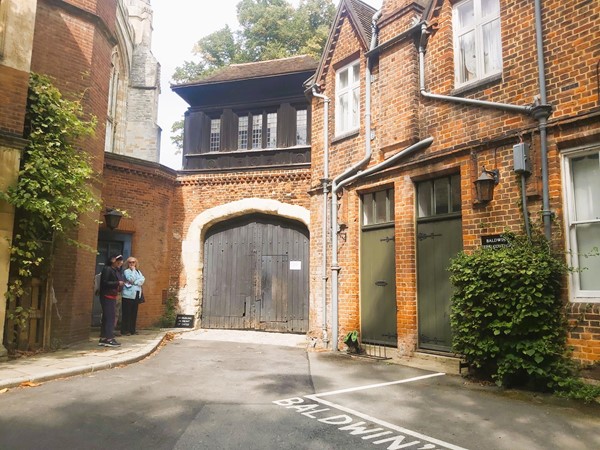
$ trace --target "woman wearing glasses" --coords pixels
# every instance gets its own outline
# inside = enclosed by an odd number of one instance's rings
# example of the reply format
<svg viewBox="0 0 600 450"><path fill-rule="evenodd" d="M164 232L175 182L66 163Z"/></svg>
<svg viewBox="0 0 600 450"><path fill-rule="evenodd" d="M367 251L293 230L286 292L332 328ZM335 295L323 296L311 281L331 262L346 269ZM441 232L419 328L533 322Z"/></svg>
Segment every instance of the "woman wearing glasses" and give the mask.
<svg viewBox="0 0 600 450"><path fill-rule="evenodd" d="M125 282L122 293L122 304L121 335L126 336L137 334L136 327L138 308L139 303L143 302L142 286L146 280L137 266L138 260L132 256L127 259L127 267L124 273Z"/></svg>

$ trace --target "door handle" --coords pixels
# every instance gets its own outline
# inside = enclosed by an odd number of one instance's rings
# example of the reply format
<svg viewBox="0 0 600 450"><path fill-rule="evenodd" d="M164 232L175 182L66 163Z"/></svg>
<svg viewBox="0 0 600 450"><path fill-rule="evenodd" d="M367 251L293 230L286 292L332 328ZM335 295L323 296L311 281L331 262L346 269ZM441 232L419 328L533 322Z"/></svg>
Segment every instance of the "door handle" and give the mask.
<svg viewBox="0 0 600 450"><path fill-rule="evenodd" d="M377 286L383 287L388 285L388 283L387 282L383 280L378 280L380 281L376 281L375 284Z"/></svg>

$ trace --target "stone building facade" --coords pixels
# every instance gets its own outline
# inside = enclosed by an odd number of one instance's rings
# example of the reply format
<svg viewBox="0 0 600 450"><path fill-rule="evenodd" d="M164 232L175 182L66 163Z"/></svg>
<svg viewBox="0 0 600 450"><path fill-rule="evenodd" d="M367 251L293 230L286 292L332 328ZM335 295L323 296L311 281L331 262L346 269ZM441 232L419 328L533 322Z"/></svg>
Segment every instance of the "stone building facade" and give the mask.
<svg viewBox="0 0 600 450"><path fill-rule="evenodd" d="M144 161L158 161L160 130L156 124L160 69L150 50L152 10L149 0L57 0L21 1L1 0L0 5L0 72L4 86L12 89L2 89L0 121L2 156L2 189L15 182L19 164L20 151L26 144L22 137L29 73L34 72L48 75L66 98L81 98L85 113L96 117L98 123L95 135L77 144L92 156L93 169L100 175L105 169L105 154L113 153L131 156L127 166L141 165L140 170L134 171L136 175L148 173ZM55 346L87 339L90 333L90 319L93 308L91 282L98 264L97 255L83 248L61 245L57 250L52 272L42 289L44 322L43 342L35 342L36 346ZM81 217L81 225L71 236L88 248L97 249L112 232L105 227L101 214ZM122 179L106 176L106 180L96 177L92 188L103 201L103 207L117 207L110 202L128 187ZM0 243L0 284L4 293L9 272L8 247ZM1 205L2 217L1 224L2 236L10 238L12 234L13 211L6 205ZM155 171L161 172L160 180L169 180L173 173L165 168L154 169L148 177L155 177ZM162 308L161 289L149 298ZM0 308L0 322L4 325L5 301ZM158 230L148 230L149 234L156 235Z"/></svg>
<svg viewBox="0 0 600 450"><path fill-rule="evenodd" d="M598 87L596 78L598 38L592 18L598 18L599 4L544 1L542 14L543 64L538 65L534 2L513 1L384 1L380 13L358 0L342 0L314 80L319 96L313 98L312 186L324 177L332 180L333 200L327 212L334 215L334 225L324 232L318 226L311 227L311 278L330 276L328 289L311 296L311 334L325 345L332 336L335 349L347 331L360 330L364 341L397 349L399 356L418 356L423 352L450 354L448 260L462 249L468 251L490 243L505 231L524 232L526 220L519 205L524 204L533 225L545 232L557 247L567 249L568 264L587 269L570 275L566 301L573 327L569 339L575 358L587 363L600 360L600 329L598 325L600 295L598 259L578 257L598 246L598 159L600 139ZM478 198L474 182L483 175L498 178L491 201ZM331 220L323 216L323 192L315 191L311 203L311 224ZM328 273L321 273L323 232L334 238L327 248ZM517 161L514 154L527 156L527 162ZM329 174L323 174L327 150ZM329 130L325 139L323 131L325 116Z"/></svg>
<svg viewBox="0 0 600 450"><path fill-rule="evenodd" d="M0 84L2 88L0 92L0 159L0 189L5 190L16 183L18 174L21 152L26 144L23 138L25 114L31 60L33 36L37 1L3 0L0 4ZM5 298L10 262L10 245L13 233L14 215L14 208L0 199L0 336L4 336L4 326L6 314L6 302L1 300ZM6 350L0 342L0 359L6 355Z"/></svg>

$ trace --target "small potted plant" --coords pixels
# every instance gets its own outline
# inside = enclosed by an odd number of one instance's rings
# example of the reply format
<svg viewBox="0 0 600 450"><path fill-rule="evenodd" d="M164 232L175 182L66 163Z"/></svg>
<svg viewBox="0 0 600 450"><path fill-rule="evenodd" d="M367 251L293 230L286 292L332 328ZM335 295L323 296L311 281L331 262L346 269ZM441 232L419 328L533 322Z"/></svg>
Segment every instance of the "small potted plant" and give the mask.
<svg viewBox="0 0 600 450"><path fill-rule="evenodd" d="M354 353L358 354L361 353L361 348L359 338L359 333L356 329L347 333L343 341L348 347L348 353Z"/></svg>

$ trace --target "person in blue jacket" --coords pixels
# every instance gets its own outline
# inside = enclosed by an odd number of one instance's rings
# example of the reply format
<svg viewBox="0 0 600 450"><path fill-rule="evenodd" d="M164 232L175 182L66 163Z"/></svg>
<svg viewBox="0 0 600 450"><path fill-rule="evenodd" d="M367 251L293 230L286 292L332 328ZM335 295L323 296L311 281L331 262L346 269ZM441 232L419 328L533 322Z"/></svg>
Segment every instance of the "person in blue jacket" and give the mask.
<svg viewBox="0 0 600 450"><path fill-rule="evenodd" d="M138 260L132 256L127 259L127 267L124 272L125 283L122 292L122 303L121 334L125 336L137 334L136 325L139 303L144 302L142 289L145 279L138 267Z"/></svg>

